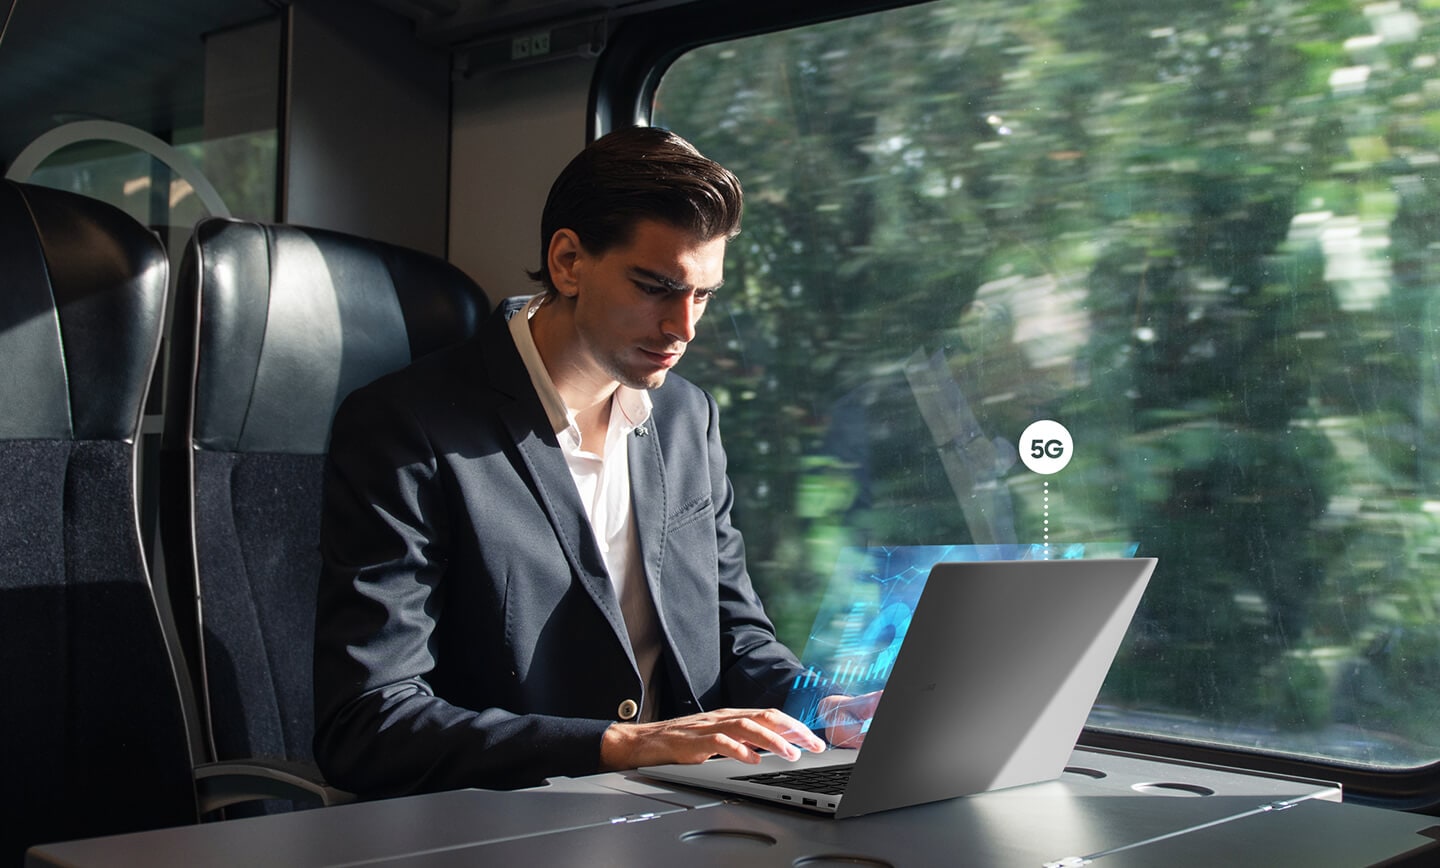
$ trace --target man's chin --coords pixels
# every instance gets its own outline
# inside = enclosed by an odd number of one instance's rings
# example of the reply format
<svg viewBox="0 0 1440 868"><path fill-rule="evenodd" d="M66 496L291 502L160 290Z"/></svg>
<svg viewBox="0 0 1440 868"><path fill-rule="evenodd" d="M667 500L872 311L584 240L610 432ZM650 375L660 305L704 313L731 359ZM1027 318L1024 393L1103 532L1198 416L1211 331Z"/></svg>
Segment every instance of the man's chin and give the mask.
<svg viewBox="0 0 1440 868"><path fill-rule="evenodd" d="M669 371L665 369L646 368L641 370L614 371L612 375L618 383L632 389L639 390L652 390L660 387L664 382Z"/></svg>
<svg viewBox="0 0 1440 868"><path fill-rule="evenodd" d="M636 379L634 383L630 384L632 388L640 390L651 390L656 389L663 385L668 374L668 370L661 370Z"/></svg>

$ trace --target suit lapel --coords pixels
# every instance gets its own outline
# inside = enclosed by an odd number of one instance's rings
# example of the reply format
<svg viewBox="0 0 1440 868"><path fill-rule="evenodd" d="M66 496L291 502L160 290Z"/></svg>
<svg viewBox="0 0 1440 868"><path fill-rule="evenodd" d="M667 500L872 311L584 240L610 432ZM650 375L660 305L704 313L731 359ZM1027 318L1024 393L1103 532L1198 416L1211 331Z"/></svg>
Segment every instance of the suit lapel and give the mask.
<svg viewBox="0 0 1440 868"><path fill-rule="evenodd" d="M510 335L504 318L497 313L491 322L492 330L483 348L494 391L512 398L509 402L498 402L498 414L510 435L530 475L558 542L571 567L633 661L625 625L605 564L567 464L539 399L530 384L529 375Z"/></svg>
<svg viewBox="0 0 1440 868"><path fill-rule="evenodd" d="M664 589L658 580L662 573L668 508L663 459L653 422L645 428L647 435L632 434L628 439L628 454L632 508L647 582L657 610L664 622Z"/></svg>
<svg viewBox="0 0 1440 868"><path fill-rule="evenodd" d="M661 580L667 548L667 521L670 511L663 456L656 419L652 417L645 427L646 435L633 434L629 437L628 451L632 506L645 574L669 656L677 671L680 685L690 694L690 676L684 659L672 638L665 585Z"/></svg>

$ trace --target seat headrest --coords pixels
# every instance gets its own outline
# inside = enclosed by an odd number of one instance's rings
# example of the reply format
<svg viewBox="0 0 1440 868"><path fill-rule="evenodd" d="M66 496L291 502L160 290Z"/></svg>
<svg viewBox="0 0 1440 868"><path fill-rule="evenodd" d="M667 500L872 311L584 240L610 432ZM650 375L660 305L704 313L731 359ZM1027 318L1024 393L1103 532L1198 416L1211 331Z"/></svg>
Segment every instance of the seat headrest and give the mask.
<svg viewBox="0 0 1440 868"><path fill-rule="evenodd" d="M198 304L198 316L189 321L190 334L179 336L182 306L177 311L177 344L194 360L192 443L201 448L223 451L319 454L327 450L332 415L349 392L431 351L471 336L489 308L483 292L468 276L442 259L409 249L328 230L220 219L201 222L189 246L181 273L179 305Z"/></svg>
<svg viewBox="0 0 1440 868"><path fill-rule="evenodd" d="M153 233L124 212L104 202L68 192L6 181L0 184L0 272L8 275L0 290L0 384L0 439L133 440L136 436L162 333L169 263L162 245Z"/></svg>

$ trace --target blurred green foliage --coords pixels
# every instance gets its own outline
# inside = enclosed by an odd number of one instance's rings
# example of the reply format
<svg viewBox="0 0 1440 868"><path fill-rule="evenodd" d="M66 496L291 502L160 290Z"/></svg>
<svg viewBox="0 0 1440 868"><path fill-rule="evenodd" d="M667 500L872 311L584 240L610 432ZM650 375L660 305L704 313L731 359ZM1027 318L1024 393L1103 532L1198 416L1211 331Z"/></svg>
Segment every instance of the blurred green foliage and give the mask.
<svg viewBox="0 0 1440 868"><path fill-rule="evenodd" d="M1018 542L1039 542L1045 517L1055 541L1133 540L1162 563L1102 699L1129 726L1378 764L1428 763L1440 756L1440 629L1437 625L1437 439L1440 315L1440 78L1440 6L1433 2L1077 0L1026 3L945 1L704 47L681 58L662 79L654 117L739 173L748 191L744 231L729 248L726 286L703 323L684 373L718 394L752 572L786 641L802 644L836 552L844 544L965 543L975 536L962 506L994 516ZM915 354L942 356L972 421L955 441L940 437L918 411L912 372ZM1007 452L1031 420L1059 419L1076 442L1073 462L1055 477L1037 478ZM999 484L967 491L947 473L945 449L991 460Z"/></svg>

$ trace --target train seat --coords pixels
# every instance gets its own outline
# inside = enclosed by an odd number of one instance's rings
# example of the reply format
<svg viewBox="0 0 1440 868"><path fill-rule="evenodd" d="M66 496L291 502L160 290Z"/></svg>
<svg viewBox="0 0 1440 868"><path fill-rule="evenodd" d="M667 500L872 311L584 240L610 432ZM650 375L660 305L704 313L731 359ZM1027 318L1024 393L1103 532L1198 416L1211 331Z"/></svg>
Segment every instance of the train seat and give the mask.
<svg viewBox="0 0 1440 868"><path fill-rule="evenodd" d="M0 717L0 777L3 781L0 864L17 864L29 844L192 823L197 819L190 749L180 687L139 536L136 445L162 334L169 266L165 251L153 233L116 207L72 193L7 181L0 183L0 379L0 489L6 493L0 524L0 683L6 710Z"/></svg>
<svg viewBox="0 0 1440 868"><path fill-rule="evenodd" d="M323 466L333 414L348 392L428 352L470 336L489 308L480 287L448 262L419 252L332 231L215 218L197 225L179 273L160 484L163 545L174 608L206 723L211 766L200 772L203 811L255 795L251 776L227 777L225 763L265 761L297 789L272 791L326 804L344 797L321 783L313 765L312 650ZM294 802L266 803L266 811L291 809Z"/></svg>

